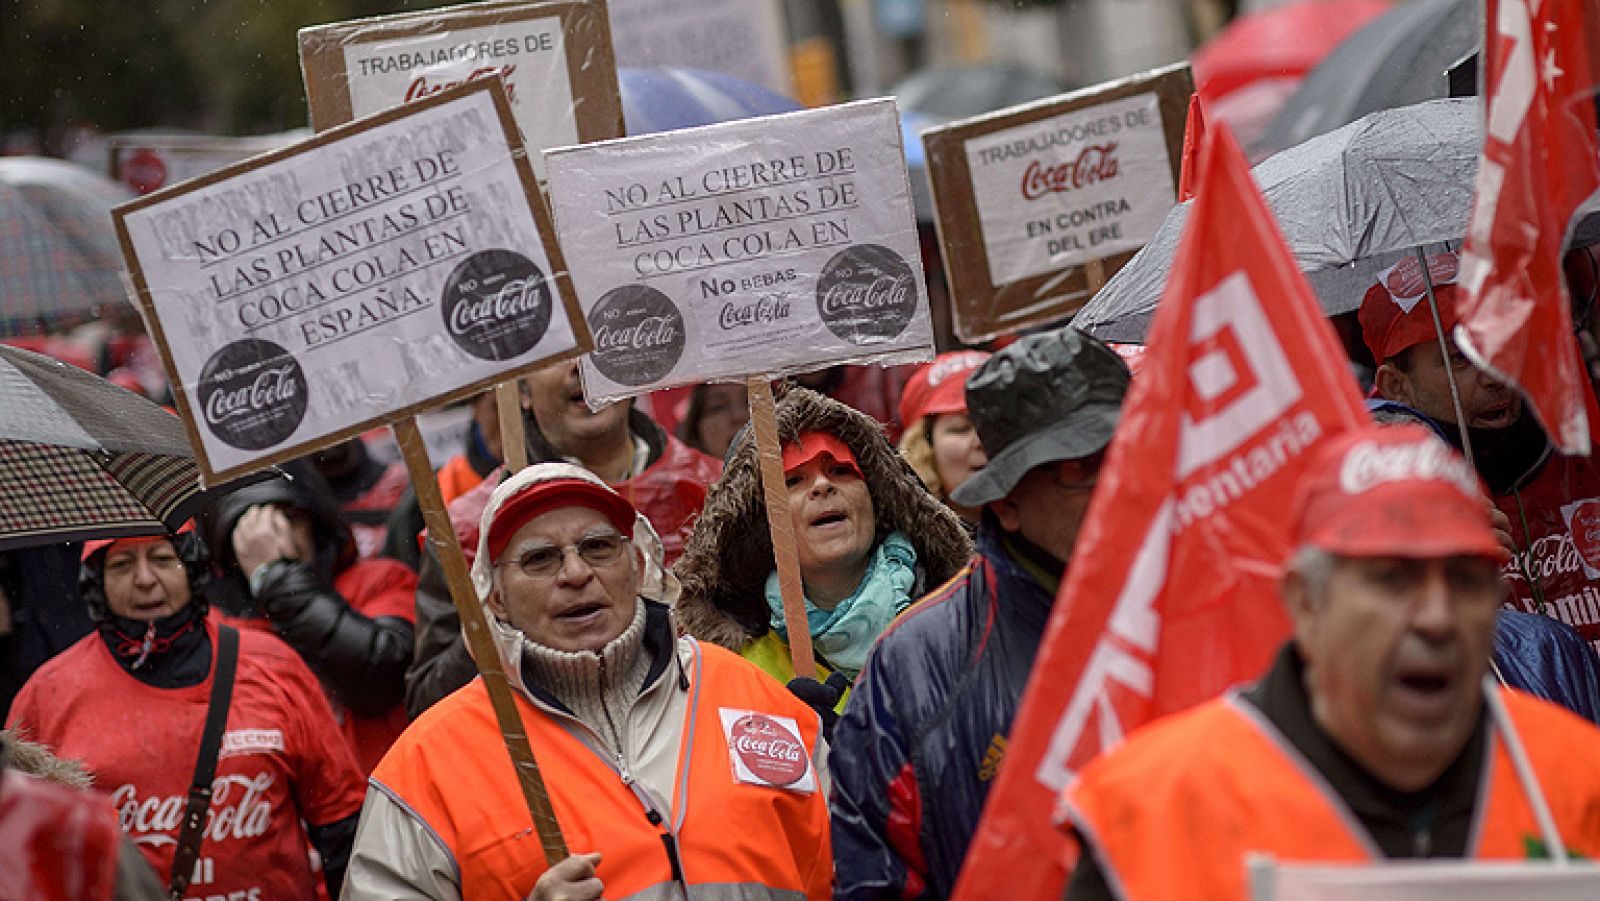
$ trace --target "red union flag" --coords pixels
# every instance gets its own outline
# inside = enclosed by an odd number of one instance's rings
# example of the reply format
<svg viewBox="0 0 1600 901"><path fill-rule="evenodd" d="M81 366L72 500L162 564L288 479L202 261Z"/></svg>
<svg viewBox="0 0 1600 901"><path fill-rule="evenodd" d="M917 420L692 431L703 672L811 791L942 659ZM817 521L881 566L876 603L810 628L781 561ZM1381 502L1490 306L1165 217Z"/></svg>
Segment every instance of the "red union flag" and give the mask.
<svg viewBox="0 0 1600 901"><path fill-rule="evenodd" d="M1195 171L1199 149L1203 146L1206 126L1200 95L1196 92L1190 98L1184 131L1177 198L1179 203L1192 199L1195 195L1194 185L1195 179Z"/></svg>
<svg viewBox="0 0 1600 901"><path fill-rule="evenodd" d="M1140 724L1214 697L1230 685L1259 676L1290 630L1275 589L1280 565L1291 553L1285 512L1307 455L1324 438L1369 420L1337 341L1250 176L1248 164L1225 126L1216 126L1200 152L1197 195L1153 324L1139 374L1134 380L1010 737L1010 745L958 883L956 899L1059 898L1070 865L1071 843L1051 824L1053 800L1086 763Z"/></svg>
<svg viewBox="0 0 1600 901"><path fill-rule="evenodd" d="M1571 314L1561 266L1562 245L1575 210L1600 186L1600 159L1592 94L1598 82L1600 0L1488 0L1484 67L1486 102L1485 140L1467 238L1462 253L1462 281L1467 297L1457 330L1457 342L1474 362L1524 389L1553 442L1567 454L1586 455L1591 447L1582 385L1585 374L1573 340Z"/></svg>

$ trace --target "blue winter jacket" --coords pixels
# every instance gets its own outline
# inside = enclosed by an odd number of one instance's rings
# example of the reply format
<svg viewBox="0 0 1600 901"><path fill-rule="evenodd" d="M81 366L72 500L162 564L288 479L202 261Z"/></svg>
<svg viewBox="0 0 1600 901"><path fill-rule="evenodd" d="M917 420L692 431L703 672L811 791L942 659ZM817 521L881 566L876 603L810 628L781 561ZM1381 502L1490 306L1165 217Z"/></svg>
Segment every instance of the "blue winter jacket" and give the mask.
<svg viewBox="0 0 1600 901"><path fill-rule="evenodd" d="M830 755L833 777L831 804L836 900L949 897L1006 747L1006 740L1049 616L1053 595L1008 555L991 524L986 522L977 533L978 556L950 581L906 612L879 638L834 731Z"/></svg>

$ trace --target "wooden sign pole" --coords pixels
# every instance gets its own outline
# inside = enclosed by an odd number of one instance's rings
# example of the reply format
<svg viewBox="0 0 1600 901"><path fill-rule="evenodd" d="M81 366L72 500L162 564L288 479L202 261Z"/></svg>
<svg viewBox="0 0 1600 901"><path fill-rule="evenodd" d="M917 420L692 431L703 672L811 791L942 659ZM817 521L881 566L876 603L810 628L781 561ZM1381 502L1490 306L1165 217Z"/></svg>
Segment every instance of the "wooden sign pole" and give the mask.
<svg viewBox="0 0 1600 901"><path fill-rule="evenodd" d="M425 445L414 418L405 418L392 425L427 525L427 537L442 564L467 643L483 679L534 825L550 866L568 857L568 851L514 699L470 576L461 546L447 514Z"/></svg>
<svg viewBox="0 0 1600 901"><path fill-rule="evenodd" d="M796 675L815 679L817 675L799 566L775 414L775 404L770 383L765 377L751 376L747 382L752 425L756 440L769 526L779 582L791 656Z"/></svg>
<svg viewBox="0 0 1600 901"><path fill-rule="evenodd" d="M495 394L500 431L503 461L509 473L514 474L529 465L526 440L526 433L521 402L521 389L520 380L515 379L496 385Z"/></svg>

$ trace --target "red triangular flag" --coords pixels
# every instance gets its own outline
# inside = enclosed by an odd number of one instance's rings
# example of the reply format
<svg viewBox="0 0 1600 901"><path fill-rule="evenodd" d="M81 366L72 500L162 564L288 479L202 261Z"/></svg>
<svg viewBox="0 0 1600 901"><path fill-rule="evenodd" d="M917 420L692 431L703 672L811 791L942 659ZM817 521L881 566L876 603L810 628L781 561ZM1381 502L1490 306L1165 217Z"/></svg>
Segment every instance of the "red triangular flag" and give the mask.
<svg viewBox="0 0 1600 901"><path fill-rule="evenodd" d="M1194 186L1196 165L1201 146L1204 142L1206 127L1202 104L1199 93L1193 93L1190 98L1184 132L1177 198L1179 204L1195 197Z"/></svg>
<svg viewBox="0 0 1600 901"><path fill-rule="evenodd" d="M1280 567L1292 550L1285 516L1299 472L1318 441L1370 419L1334 334L1252 179L1247 161L1226 127L1218 127L1201 150L1197 195L1157 311L1139 374L1135 377L1012 731L1006 757L958 883L956 899L1060 898L1072 844L1051 822L1052 802L1088 761L1143 723L1212 698L1231 685L1259 676L1290 631L1276 588Z"/></svg>
<svg viewBox="0 0 1600 901"><path fill-rule="evenodd" d="M1488 0L1484 67L1486 91L1485 139L1467 239L1462 252L1461 281L1467 296L1459 320L1457 341L1474 362L1522 388L1552 441L1566 454L1586 455L1591 447L1582 384L1587 377L1572 335L1571 313L1561 265L1562 245L1575 210L1600 186L1600 142L1592 96L1600 79L1600 0Z"/></svg>

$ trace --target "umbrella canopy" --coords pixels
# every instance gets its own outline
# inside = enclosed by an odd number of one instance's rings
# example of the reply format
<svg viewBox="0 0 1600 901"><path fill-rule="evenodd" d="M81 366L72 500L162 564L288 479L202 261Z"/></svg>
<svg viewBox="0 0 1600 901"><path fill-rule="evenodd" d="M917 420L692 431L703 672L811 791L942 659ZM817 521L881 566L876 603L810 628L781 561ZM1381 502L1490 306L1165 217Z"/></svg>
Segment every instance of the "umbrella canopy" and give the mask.
<svg viewBox="0 0 1600 901"><path fill-rule="evenodd" d="M999 63L979 66L931 68L915 72L894 86L891 93L898 98L901 111L919 112L938 119L952 120L965 118L1055 95L1065 90L1065 86L1051 76L1012 63Z"/></svg>
<svg viewBox="0 0 1600 901"><path fill-rule="evenodd" d="M1255 160L1333 130L1377 110L1401 107L1448 96L1446 70L1478 48L1483 21L1482 0L1413 0L1399 4L1346 39L1309 74L1250 148Z"/></svg>
<svg viewBox="0 0 1600 901"><path fill-rule="evenodd" d="M1432 101L1403 109L1383 111L1271 157L1251 170L1293 253L1330 315L1354 310L1379 271L1416 247L1461 239L1465 232L1482 138L1481 113L1476 97ZM1074 317L1073 324L1109 341L1141 341L1163 289L1191 204L1176 205L1150 242Z"/></svg>
<svg viewBox="0 0 1600 901"><path fill-rule="evenodd" d="M708 125L733 120L795 111L802 108L796 102L757 85L723 73L687 68L619 68L618 77L627 134L631 136Z"/></svg>
<svg viewBox="0 0 1600 901"><path fill-rule="evenodd" d="M87 168L59 160L37 157L0 158L0 335L19 334L64 317L86 314L98 307L127 303L127 296L119 277L123 265L110 214L111 208L133 197L129 191Z"/></svg>
<svg viewBox="0 0 1600 901"><path fill-rule="evenodd" d="M1192 65L1199 94L1205 102L1208 118L1228 124L1243 143L1251 144L1309 72L1353 32L1390 8L1387 0L1302 0L1240 16L1193 54Z"/></svg>
<svg viewBox="0 0 1600 901"><path fill-rule="evenodd" d="M138 396L68 364L18 348L0 345L0 460L0 550L91 538L161 533L181 526L202 499L198 475L182 423L176 416Z"/></svg>

